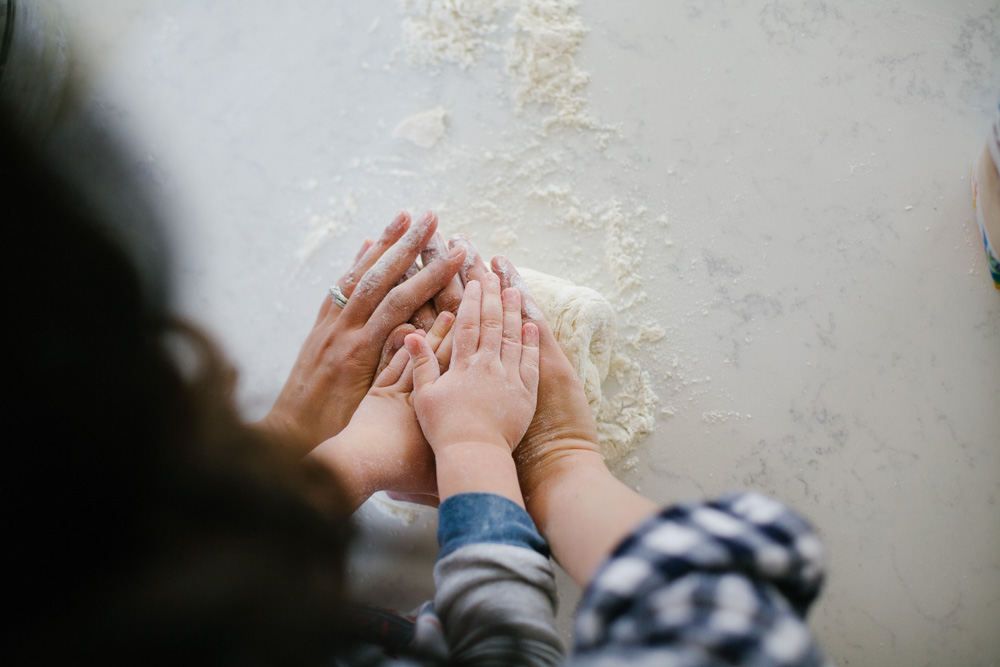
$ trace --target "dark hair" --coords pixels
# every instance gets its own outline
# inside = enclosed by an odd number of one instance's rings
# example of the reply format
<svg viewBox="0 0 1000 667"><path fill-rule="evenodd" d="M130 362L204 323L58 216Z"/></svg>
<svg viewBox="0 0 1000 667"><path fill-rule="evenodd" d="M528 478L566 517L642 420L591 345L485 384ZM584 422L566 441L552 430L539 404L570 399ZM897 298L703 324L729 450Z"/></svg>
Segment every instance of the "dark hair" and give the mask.
<svg viewBox="0 0 1000 667"><path fill-rule="evenodd" d="M340 614L345 551L349 533L344 499L334 479L295 460L280 444L242 424L232 401L233 372L207 337L169 317L163 304L145 287L165 281L147 279L83 196L13 137L0 114L0 185L5 255L2 262L3 378L0 405L6 450L0 463L8 569L2 599L7 611L6 664L109 663L315 664L327 660L343 640Z"/></svg>

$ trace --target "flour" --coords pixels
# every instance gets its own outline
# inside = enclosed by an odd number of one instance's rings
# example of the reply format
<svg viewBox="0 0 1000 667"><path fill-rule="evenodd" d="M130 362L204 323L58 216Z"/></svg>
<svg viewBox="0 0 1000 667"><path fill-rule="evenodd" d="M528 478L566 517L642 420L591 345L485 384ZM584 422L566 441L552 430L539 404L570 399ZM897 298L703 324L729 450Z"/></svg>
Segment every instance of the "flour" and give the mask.
<svg viewBox="0 0 1000 667"><path fill-rule="evenodd" d="M431 148L445 135L451 112L445 107L439 106L415 114L403 120L395 129L393 136L405 139L423 148Z"/></svg>
<svg viewBox="0 0 1000 667"><path fill-rule="evenodd" d="M517 111L523 111L528 103L538 103L555 107L556 117L546 122L557 121L566 124L588 124L590 120L586 113L587 99L584 92L590 75L576 67L574 58L587 32L582 20L576 13L577 0L521 0L520 7L513 19L513 27L517 33L506 44L507 72L515 81L514 99Z"/></svg>
<svg viewBox="0 0 1000 667"><path fill-rule="evenodd" d="M416 64L437 65L443 62L453 62L466 70L473 65L491 42L490 38L497 32L496 16L507 2L491 0L403 0L403 10L408 15L403 24L403 42L411 61Z"/></svg>
<svg viewBox="0 0 1000 667"><path fill-rule="evenodd" d="M513 84L512 98L517 112L522 113L528 105L535 104L554 109L555 115L545 120L545 127L554 123L582 126L596 125L586 110L588 103L585 91L590 75L576 66L575 57L588 31L577 12L577 0L403 0L403 10L407 16L403 24L403 43L412 63L437 66L443 63L452 63L469 70L487 51L502 52L506 60L505 72Z"/></svg>
<svg viewBox="0 0 1000 667"><path fill-rule="evenodd" d="M518 241L518 236L515 230L508 226L503 226L496 229L492 234L489 241L496 246L502 248L508 248L514 245Z"/></svg>

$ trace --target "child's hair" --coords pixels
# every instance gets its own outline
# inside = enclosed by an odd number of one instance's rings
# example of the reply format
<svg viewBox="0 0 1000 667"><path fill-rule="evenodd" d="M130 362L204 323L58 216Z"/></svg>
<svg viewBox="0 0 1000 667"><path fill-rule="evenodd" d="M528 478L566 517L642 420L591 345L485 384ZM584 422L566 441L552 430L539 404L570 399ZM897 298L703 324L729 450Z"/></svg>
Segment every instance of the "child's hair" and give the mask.
<svg viewBox="0 0 1000 667"><path fill-rule="evenodd" d="M166 282L162 275L149 280L107 229L107 224L66 181L9 133L7 120L0 112L0 169L5 257L2 261L3 355L2 409L5 450L0 468L7 561L5 664L115 663L130 664L313 664L327 661L347 637L342 617L344 559L349 532L345 503L336 481L294 459L283 447L241 423L232 399L234 374L211 342L191 327L172 321L147 286Z"/></svg>

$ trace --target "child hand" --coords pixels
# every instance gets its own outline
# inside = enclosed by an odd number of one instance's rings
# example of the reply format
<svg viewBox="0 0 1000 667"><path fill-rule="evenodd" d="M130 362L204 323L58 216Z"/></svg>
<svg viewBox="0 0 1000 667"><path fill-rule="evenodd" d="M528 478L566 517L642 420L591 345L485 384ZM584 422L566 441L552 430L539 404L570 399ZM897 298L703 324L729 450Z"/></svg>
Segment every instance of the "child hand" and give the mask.
<svg viewBox="0 0 1000 667"><path fill-rule="evenodd" d="M539 349L537 325L530 323L522 327L520 293L513 289L505 290L501 296L499 277L486 273L481 281L468 282L457 316L450 369L443 374L426 340L416 335L407 336L405 342L413 362L413 406L421 427L436 456L440 459L442 452L456 445L491 445L512 453L522 437L534 413L537 397Z"/></svg>
<svg viewBox="0 0 1000 667"><path fill-rule="evenodd" d="M380 374L359 405L347 427L337 436L322 443L308 456L334 471L346 488L356 508L374 492L384 490L411 501L434 506L438 505L434 456L424 437L411 404L411 394L413 387L413 367L406 349L400 349ZM439 359L445 351L450 352L451 331L455 318L450 312L442 312L426 335L416 334L432 352L433 364L444 363L447 359Z"/></svg>

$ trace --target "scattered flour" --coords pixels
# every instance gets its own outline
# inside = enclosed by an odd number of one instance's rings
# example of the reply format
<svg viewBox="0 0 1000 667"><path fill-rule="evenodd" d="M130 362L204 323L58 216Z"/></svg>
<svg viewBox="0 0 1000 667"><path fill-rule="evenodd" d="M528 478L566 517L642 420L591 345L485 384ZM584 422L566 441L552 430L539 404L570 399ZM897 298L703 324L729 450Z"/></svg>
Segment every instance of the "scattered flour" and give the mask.
<svg viewBox="0 0 1000 667"><path fill-rule="evenodd" d="M588 103L585 91L590 75L576 66L574 58L588 31L577 12L578 0L403 0L403 43L412 63L436 66L450 61L465 69L472 67L486 51L504 52L506 60L506 73L513 81L513 101L519 114L531 103L554 108L556 114L545 121L546 126L556 123L590 127L597 125L586 111Z"/></svg>
<svg viewBox="0 0 1000 667"><path fill-rule="evenodd" d="M450 112L445 106L438 106L415 114L403 120L395 129L393 136L407 140L423 148L431 148L445 135L450 117Z"/></svg>
<svg viewBox="0 0 1000 667"><path fill-rule="evenodd" d="M496 246L502 248L508 248L514 245L518 239L517 233L510 226L503 226L496 229L490 237L490 242Z"/></svg>
<svg viewBox="0 0 1000 667"><path fill-rule="evenodd" d="M587 33L583 20L576 14L577 0L522 0L512 22L517 34L506 45L507 73L515 80L514 100L518 111L522 111L529 102L554 106L557 116L547 122L557 121L566 124L592 124L591 120L586 113L587 101L584 91L590 75L576 67L574 57Z"/></svg>
<svg viewBox="0 0 1000 667"><path fill-rule="evenodd" d="M346 231L348 226L343 217L334 213L316 213L308 211L310 227L303 242L297 250L295 255L300 267L308 263L320 248L324 246L330 241L340 236Z"/></svg>
<svg viewBox="0 0 1000 667"><path fill-rule="evenodd" d="M498 29L496 18L506 2L491 0L403 0L403 9L407 16L403 24L403 42L412 63L424 65L437 65L443 62L454 62L466 70L476 62L490 42L490 38Z"/></svg>

